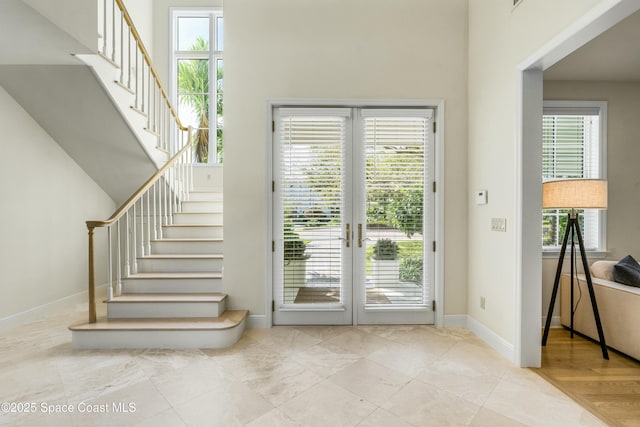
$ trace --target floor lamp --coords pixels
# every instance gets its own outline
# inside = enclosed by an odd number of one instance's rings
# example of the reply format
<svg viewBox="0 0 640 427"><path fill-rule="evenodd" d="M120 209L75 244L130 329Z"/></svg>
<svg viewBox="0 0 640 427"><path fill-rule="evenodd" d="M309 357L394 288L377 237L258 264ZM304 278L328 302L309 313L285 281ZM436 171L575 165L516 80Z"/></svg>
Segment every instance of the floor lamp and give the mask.
<svg viewBox="0 0 640 427"><path fill-rule="evenodd" d="M609 359L607 348L598 309L590 272L576 209L607 209L607 182L603 180L589 179L573 179L544 182L542 188L543 209L570 209L557 267L551 299L542 340L542 346L546 345L554 307L558 291L562 267L569 237L571 237L571 313L570 331L573 338L574 326L574 274L576 266L574 264L575 253L574 238L578 241L585 276L599 338L603 359Z"/></svg>

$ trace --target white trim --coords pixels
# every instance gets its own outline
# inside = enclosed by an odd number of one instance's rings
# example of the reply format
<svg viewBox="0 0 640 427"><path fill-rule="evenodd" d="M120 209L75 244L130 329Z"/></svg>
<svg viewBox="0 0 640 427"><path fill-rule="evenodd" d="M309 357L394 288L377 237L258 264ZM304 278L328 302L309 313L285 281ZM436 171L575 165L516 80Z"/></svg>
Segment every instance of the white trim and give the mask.
<svg viewBox="0 0 640 427"><path fill-rule="evenodd" d="M441 99L430 98L428 99L409 99L405 100L399 99L330 99L279 99L267 100L267 105L270 111L275 107L306 107L304 106L318 107L327 106L341 108L389 107L396 107L400 108L415 107L423 107L434 108L439 106L444 101Z"/></svg>
<svg viewBox="0 0 640 427"><path fill-rule="evenodd" d="M270 328L271 324L267 321L269 316L265 315L249 315L247 319L247 329L253 329Z"/></svg>
<svg viewBox="0 0 640 427"><path fill-rule="evenodd" d="M580 115L584 116L589 115L598 116L598 139L597 143L598 151L597 155L598 171L597 175L584 176L588 178L607 180L607 124L608 118L607 113L608 101L584 100L543 100L543 115ZM597 248L592 247L588 253L596 255L605 253L607 246L606 232L607 228L607 219L606 210L598 210L594 213L597 217L598 227L598 235ZM561 245L556 246L542 247L543 258L548 257L554 253L558 258ZM591 242L585 235L585 245Z"/></svg>
<svg viewBox="0 0 640 427"><path fill-rule="evenodd" d="M0 331L5 331L12 328L20 326L24 324L39 320L50 314L63 309L72 309L75 305L83 303L88 303L88 291L82 291L36 307L0 319ZM106 298L107 292L107 284L96 286L96 302Z"/></svg>
<svg viewBox="0 0 640 427"><path fill-rule="evenodd" d="M543 106L542 85L543 73L539 70L526 70L518 74L518 110L516 118L516 189L516 242L515 301L514 362L521 367L539 367L541 363L541 324L537 323L542 312L542 264L540 254L541 246L540 231L542 227L541 207L542 203L542 143L542 120Z"/></svg>
<svg viewBox="0 0 640 427"><path fill-rule="evenodd" d="M636 0L603 0L595 6L572 24L539 49L531 54L517 66L518 70L523 71L533 69L545 70L558 62L599 35L606 31L624 19L640 9L640 3Z"/></svg>
<svg viewBox="0 0 640 427"><path fill-rule="evenodd" d="M204 59L209 61L209 100L217 107L217 60L224 60L223 51L217 51L217 18L223 17L223 6L190 6L186 7L172 6L169 10L169 68L168 72L169 80L169 96L172 103L178 108L177 61L181 59ZM209 51L179 51L177 44L177 19L181 17L209 17ZM209 138L209 159L208 164L218 164L217 143L217 137L218 123L217 108L211 108L210 104L209 113L209 133L214 135L214 138ZM210 132L213 123L215 132Z"/></svg>
<svg viewBox="0 0 640 427"><path fill-rule="evenodd" d="M273 317L272 304L274 304L273 285L273 253L271 249L273 240L273 198L272 183L274 178L273 171L273 148L275 133L272 126L275 120L273 113L275 105L268 101L266 102L266 112L265 131L267 136L266 141L265 157L266 165L265 164L266 178L264 181L264 192L266 211L263 226L266 231L266 243L265 270L266 274L265 281L265 315L266 327L270 328L273 324Z"/></svg>
<svg viewBox="0 0 640 427"><path fill-rule="evenodd" d="M489 345L500 354L512 362L516 362L515 357L514 345L509 342L481 323L469 316L467 318L467 328L486 343Z"/></svg>
<svg viewBox="0 0 640 427"><path fill-rule="evenodd" d="M433 108L417 109L411 109L407 110L406 108L398 109L370 109L362 108L359 116L367 118L370 117L416 117L430 119L433 115Z"/></svg>
<svg viewBox="0 0 640 427"><path fill-rule="evenodd" d="M470 316L465 314L458 314L454 315L444 315L444 328L463 328L467 329L490 346L500 354L512 362L517 362L515 359L515 354L514 345L498 335L490 329ZM558 316L557 322L559 326L560 321Z"/></svg>
<svg viewBox="0 0 640 427"><path fill-rule="evenodd" d="M435 325L439 327L445 325L445 295L444 288L445 266L444 253L445 255L445 231L446 219L444 207L445 184L444 174L445 156L444 144L445 138L445 100L439 100L435 106L435 117L436 131L434 143L435 143L435 165L434 178L436 183L435 204L435 239L436 243L434 288L435 292L436 309L435 314Z"/></svg>
<svg viewBox="0 0 640 427"><path fill-rule="evenodd" d="M546 115L591 115L603 117L603 108L605 112L604 116L606 117L606 113L607 101L577 100L547 100L546 98L543 102L543 113Z"/></svg>
<svg viewBox="0 0 640 427"><path fill-rule="evenodd" d="M516 180L518 191L516 195L516 217L521 220L516 221L516 258L515 361L521 366L539 366L540 354L540 318L541 310L536 312L535 307L541 305L542 280L534 280L541 277L542 268L539 255L533 256L527 248L539 247L539 233L530 234L529 229L537 230L541 221L523 217L526 209L536 203L541 207L541 197L540 190L526 191L523 184L539 178L542 159L523 157L523 150L527 145L536 143L537 132L530 132L524 127L525 121L541 119L542 109L531 117L527 106L542 100L542 71L553 65L589 41L640 9L640 3L636 0L603 0L541 48L530 55L516 67L518 74L517 83L516 138ZM535 301L525 297L534 295ZM533 281L528 273L533 273ZM530 87L539 85L538 89Z"/></svg>
<svg viewBox="0 0 640 427"><path fill-rule="evenodd" d="M436 136L434 141L435 145L435 167L434 178L437 184L437 191L435 197L436 210L435 215L435 237L437 244L437 250L435 256L435 281L434 285L436 308L434 319L435 325L439 327L445 325L444 272L445 237L444 192L445 187L444 172L444 158L445 100L436 98L406 100L391 99L270 99L266 101L266 118L265 125L267 149L266 154L265 204L268 213L265 215L266 243L268 249L273 239L272 227L273 217L273 209L271 185L273 178L273 159L272 152L274 133L272 132L273 110L277 107L291 108L309 106L320 107L324 106L342 108L389 107L405 108L410 107L435 109ZM266 274L265 307L267 325L273 325L273 314L271 310L273 298L273 272L272 251L266 250L265 265Z"/></svg>
<svg viewBox="0 0 640 427"><path fill-rule="evenodd" d="M605 259L610 252L606 251L586 251L586 253L588 260L599 259ZM560 254L560 250L550 250L548 251L542 251L542 259L558 259ZM565 259L570 258L570 250L565 253Z"/></svg>
<svg viewBox="0 0 640 427"><path fill-rule="evenodd" d="M302 107L300 108L279 108L280 114L282 116L291 116L291 115L308 117L321 116L319 117L330 116L336 116L341 117L350 118L352 110L351 108L328 108L324 107L320 108L308 108Z"/></svg>
<svg viewBox="0 0 640 427"><path fill-rule="evenodd" d="M552 316L551 324L551 328L560 328L562 327L561 322L561 317L559 316ZM546 324L546 316L542 316L541 320L542 324L541 322L542 325Z"/></svg>

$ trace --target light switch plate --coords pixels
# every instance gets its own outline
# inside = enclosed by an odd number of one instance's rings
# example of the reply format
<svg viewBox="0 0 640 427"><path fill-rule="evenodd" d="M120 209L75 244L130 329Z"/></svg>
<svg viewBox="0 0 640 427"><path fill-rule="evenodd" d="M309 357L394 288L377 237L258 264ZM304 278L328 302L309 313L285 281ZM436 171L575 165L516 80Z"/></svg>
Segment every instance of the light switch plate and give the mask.
<svg viewBox="0 0 640 427"><path fill-rule="evenodd" d="M506 218L492 218L491 221L491 230L494 231L502 232L506 232Z"/></svg>

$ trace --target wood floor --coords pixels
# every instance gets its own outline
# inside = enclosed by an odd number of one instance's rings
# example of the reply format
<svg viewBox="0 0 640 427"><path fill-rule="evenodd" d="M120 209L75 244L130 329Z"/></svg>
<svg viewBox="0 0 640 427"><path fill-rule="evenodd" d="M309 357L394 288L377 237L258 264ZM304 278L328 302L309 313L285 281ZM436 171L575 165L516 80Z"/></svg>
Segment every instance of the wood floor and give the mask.
<svg viewBox="0 0 640 427"><path fill-rule="evenodd" d="M571 339L568 331L564 329L551 329L547 347L542 347L542 368L533 370L560 389L611 426L640 426L640 362L612 351L609 352L610 360L604 360L598 344L576 335Z"/></svg>

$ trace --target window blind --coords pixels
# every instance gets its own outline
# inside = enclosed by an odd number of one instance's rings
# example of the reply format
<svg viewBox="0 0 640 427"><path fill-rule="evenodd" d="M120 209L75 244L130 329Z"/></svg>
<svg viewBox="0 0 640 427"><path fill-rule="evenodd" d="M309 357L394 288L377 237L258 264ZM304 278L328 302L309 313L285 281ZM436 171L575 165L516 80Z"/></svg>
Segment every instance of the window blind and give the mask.
<svg viewBox="0 0 640 427"><path fill-rule="evenodd" d="M366 212L367 221L367 282L366 305L390 304L395 305L425 305L431 297L427 292L425 268L423 231L425 218L425 201L424 192L429 152L426 148L430 134L428 127L431 111L416 111L414 117L404 110L401 117L376 110L363 110L362 130L364 139Z"/></svg>
<svg viewBox="0 0 640 427"><path fill-rule="evenodd" d="M602 173L600 149L601 139L601 127L600 108L592 107L577 107L545 107L543 118L543 144L542 175L543 180L564 179L601 178ZM543 210L543 223L542 238L543 248L548 249L560 248L566 225L567 210ZM598 250L601 243L600 234L600 213L595 210L580 210L579 214L586 250Z"/></svg>
<svg viewBox="0 0 640 427"><path fill-rule="evenodd" d="M350 114L349 110L306 111L281 109L279 128L281 145L280 182L282 230L281 234L283 271L283 304L326 303L342 303L342 254L343 220L345 189L345 156L346 120Z"/></svg>

